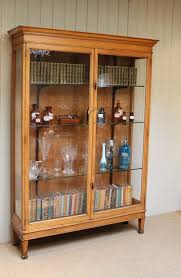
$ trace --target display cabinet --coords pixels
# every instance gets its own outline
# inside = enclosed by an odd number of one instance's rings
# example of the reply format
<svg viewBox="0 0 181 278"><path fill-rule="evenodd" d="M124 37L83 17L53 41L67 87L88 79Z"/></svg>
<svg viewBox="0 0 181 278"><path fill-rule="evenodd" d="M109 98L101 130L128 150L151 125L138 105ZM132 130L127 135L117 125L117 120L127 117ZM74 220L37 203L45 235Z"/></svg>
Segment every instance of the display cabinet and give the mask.
<svg viewBox="0 0 181 278"><path fill-rule="evenodd" d="M13 56L12 107L12 244L21 243L22 258L27 258L28 240L85 229L138 219L138 232L142 234L144 230L147 168L149 125L151 74L152 48L157 41L153 40L106 35L19 26L8 32L12 39Z"/></svg>

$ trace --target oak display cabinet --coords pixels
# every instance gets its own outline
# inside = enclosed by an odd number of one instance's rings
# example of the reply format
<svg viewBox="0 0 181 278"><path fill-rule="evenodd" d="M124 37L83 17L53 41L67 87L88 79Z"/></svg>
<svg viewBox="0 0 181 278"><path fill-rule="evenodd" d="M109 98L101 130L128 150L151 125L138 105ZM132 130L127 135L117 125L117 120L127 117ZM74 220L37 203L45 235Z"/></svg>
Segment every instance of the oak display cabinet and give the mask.
<svg viewBox="0 0 181 278"><path fill-rule="evenodd" d="M157 41L153 40L78 32L19 26L9 31L12 41L13 56L12 107L12 235L12 244L21 243L22 258L27 258L28 241L32 239L97 227L131 220L138 219L138 233L144 233L148 147L151 76L152 48ZM131 149L129 167L122 169L120 165L120 148L121 142L126 139ZM122 109L126 114L127 118L124 123L121 117L115 121L115 101L119 102ZM100 170L100 162L102 154L102 143L106 144L106 158L111 164L107 164L105 169ZM113 143L111 161L107 147L111 139ZM97 120L101 107L105 109L101 117L101 122ZM129 120L129 112L134 112L134 121Z"/></svg>

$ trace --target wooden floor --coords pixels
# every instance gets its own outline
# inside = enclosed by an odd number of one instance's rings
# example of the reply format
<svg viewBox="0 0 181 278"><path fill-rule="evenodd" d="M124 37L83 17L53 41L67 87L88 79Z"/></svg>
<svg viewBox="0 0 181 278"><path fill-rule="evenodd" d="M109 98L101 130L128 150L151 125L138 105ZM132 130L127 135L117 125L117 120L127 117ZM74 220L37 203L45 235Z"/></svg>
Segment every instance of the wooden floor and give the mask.
<svg viewBox="0 0 181 278"><path fill-rule="evenodd" d="M30 245L29 256L29 260L21 260L20 255L16 247L12 247L9 243L0 245L0 277L5 278L20 278L24 277L29 278L51 278L57 277L66 278L108 278L112 277L135 278L181 278L181 272L180 264L181 254L181 246L180 242L181 236L181 212L166 214L147 218L145 229L145 234L141 235L137 233L133 223L129 224L120 224L103 228L75 233L54 238L34 242Z"/></svg>

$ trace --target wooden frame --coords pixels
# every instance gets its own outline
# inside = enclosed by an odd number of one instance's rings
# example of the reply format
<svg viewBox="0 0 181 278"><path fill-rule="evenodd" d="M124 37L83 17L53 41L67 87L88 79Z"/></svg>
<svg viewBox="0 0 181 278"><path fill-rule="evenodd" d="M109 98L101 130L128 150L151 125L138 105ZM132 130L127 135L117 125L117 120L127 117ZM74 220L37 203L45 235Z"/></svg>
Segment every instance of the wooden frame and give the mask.
<svg viewBox="0 0 181 278"><path fill-rule="evenodd" d="M12 242L16 245L18 237L21 242L22 258L27 258L28 245L28 241L32 239L42 237L85 229L121 222L128 221L132 219L138 219L138 232L143 233L144 229L145 209L147 174L148 152L149 126L151 88L151 74L152 48L157 41L153 40L106 35L58 30L18 26L8 32L12 39L13 53L13 72L12 91L13 93L12 110L12 188L11 192L12 202ZM89 107L90 111L89 124L89 146L88 150L89 156L89 164L87 185L88 189L87 209L87 214L63 218L65 219L53 219L44 221L29 223L29 183L28 176L29 154L29 111L30 51L31 48L38 49L45 49L49 50L90 54L90 74L89 97ZM147 59L146 74L146 95L144 134L144 146L141 197L140 203L136 203L129 207L125 207L94 213L93 209L94 191L93 185L95 181L94 175L95 171L95 152L97 101L97 74L98 54L134 57ZM15 52L20 46L23 50L23 55L22 59L23 63L22 102L22 189L22 220L15 213L15 149L15 132L14 128L15 102L16 71L15 70Z"/></svg>

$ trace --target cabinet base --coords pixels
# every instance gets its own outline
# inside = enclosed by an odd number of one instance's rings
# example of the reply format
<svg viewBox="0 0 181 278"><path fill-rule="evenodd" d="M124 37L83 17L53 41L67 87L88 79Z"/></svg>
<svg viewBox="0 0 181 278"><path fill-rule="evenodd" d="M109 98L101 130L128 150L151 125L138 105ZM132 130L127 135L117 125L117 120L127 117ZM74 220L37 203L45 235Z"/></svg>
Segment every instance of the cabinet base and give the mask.
<svg viewBox="0 0 181 278"><path fill-rule="evenodd" d="M99 227L118 223L128 224L128 221L135 219L138 219L138 233L142 234L144 232L144 228L145 212L141 212L139 213L119 216L113 217L108 218L94 219L81 223L72 224L65 226L58 226L47 229L41 230L43 229L39 229L33 230L31 226L31 230L23 232L20 228L16 226L18 222L14 223L13 222L13 226L14 232L13 230L12 244L16 243L17 242L17 238L18 236L20 243L21 241L21 257L23 260L28 258L28 246L29 240L41 238L49 236L57 235L83 230ZM47 226L48 228L48 223Z"/></svg>
<svg viewBox="0 0 181 278"><path fill-rule="evenodd" d="M140 218L142 219L138 219L138 232L139 234L143 234L144 232L144 228L145 218Z"/></svg>

